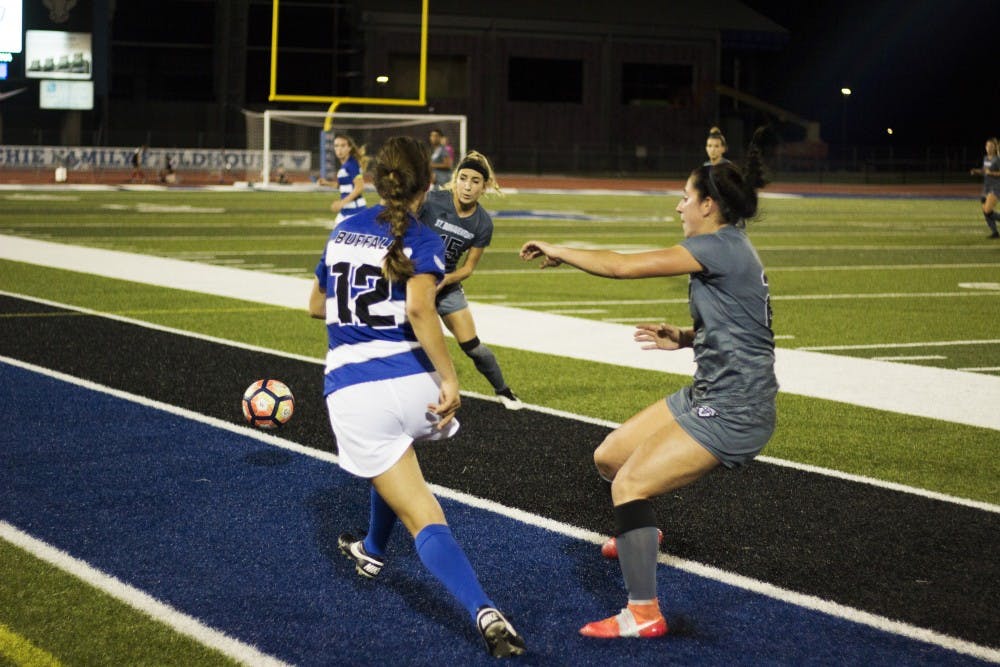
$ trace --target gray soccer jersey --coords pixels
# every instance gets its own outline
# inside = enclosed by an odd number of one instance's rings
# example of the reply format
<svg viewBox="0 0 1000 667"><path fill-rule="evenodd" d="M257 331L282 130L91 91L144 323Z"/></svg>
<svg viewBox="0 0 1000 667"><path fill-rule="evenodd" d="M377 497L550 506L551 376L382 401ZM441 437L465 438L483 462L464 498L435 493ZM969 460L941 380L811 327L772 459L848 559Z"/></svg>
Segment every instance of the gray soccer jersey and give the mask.
<svg viewBox="0 0 1000 667"><path fill-rule="evenodd" d="M474 247L487 247L492 240L493 223L491 218L480 204L472 215L466 218L459 218L454 204L453 193L447 190L439 190L428 193L420 215L421 220L439 234L444 241L446 272L455 272L458 261L467 250Z"/></svg>
<svg viewBox="0 0 1000 667"><path fill-rule="evenodd" d="M778 387L774 372L774 350L769 289L762 263L743 230L727 224L717 232L688 238L681 243L705 269L689 276L689 304L695 330L693 347L697 369L694 376L693 397L695 404L719 407L744 405L774 400Z"/></svg>
<svg viewBox="0 0 1000 667"><path fill-rule="evenodd" d="M987 171L996 171L1000 170L1000 156L992 157L985 155L983 161L984 185L984 195L992 193L1000 197L1000 177L992 176L988 175Z"/></svg>

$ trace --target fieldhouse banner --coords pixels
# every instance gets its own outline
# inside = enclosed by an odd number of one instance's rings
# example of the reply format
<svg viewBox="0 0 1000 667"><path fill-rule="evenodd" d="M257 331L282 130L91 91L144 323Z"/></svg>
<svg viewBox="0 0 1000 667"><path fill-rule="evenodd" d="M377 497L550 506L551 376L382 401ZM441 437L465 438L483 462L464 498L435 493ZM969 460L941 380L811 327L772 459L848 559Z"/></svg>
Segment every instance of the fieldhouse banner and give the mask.
<svg viewBox="0 0 1000 667"><path fill-rule="evenodd" d="M135 148L104 147L24 146L6 145L0 147L0 169L44 169L60 167L77 170L100 169L129 169ZM147 148L143 154L142 166L148 168L164 167L167 156L173 157L175 170L235 170L258 171L262 169L262 151L256 150ZM271 170L282 167L287 171L308 171L312 168L310 151L271 151Z"/></svg>

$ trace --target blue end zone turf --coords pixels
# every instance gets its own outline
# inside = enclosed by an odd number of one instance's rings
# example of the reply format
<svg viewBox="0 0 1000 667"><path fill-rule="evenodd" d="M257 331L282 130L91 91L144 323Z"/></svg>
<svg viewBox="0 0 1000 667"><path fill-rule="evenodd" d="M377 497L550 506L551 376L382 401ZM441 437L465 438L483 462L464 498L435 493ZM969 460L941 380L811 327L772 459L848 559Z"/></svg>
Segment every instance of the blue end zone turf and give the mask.
<svg viewBox="0 0 1000 667"><path fill-rule="evenodd" d="M485 654L466 614L423 569L404 530L398 525L390 543L386 568L376 581L360 580L335 546L338 532L365 528L367 516L367 486L330 463L197 422L1 363L0 382L12 411L0 437L0 519L271 655L296 664L497 664ZM482 509L443 499L446 516L488 591L526 639L530 653L521 662L546 665L677 664L978 664L972 658L799 607L661 565L657 581L672 634L660 640L602 642L579 637L579 626L616 612L625 602L618 565L601 558L597 545L549 532ZM325 415L296 415L296 419L325 419Z"/></svg>

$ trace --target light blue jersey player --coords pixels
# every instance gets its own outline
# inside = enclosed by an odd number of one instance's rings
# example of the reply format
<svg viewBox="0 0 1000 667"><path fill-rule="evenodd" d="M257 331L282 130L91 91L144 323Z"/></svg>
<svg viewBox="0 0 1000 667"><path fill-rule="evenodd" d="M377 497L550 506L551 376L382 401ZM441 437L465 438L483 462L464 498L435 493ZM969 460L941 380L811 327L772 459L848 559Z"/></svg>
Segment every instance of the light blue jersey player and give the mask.
<svg viewBox="0 0 1000 667"><path fill-rule="evenodd" d="M731 161L724 157L728 147L724 136L719 128L713 126L710 130L707 138L705 148L707 159L702 166L712 166L729 163Z"/></svg>
<svg viewBox="0 0 1000 667"><path fill-rule="evenodd" d="M471 276L492 238L493 230L493 219L478 201L489 190L500 192L489 159L476 151L471 151L462 159L446 189L429 192L420 213L421 220L440 235L445 245L446 274L438 290L437 311L463 351L472 359L476 368L490 383L499 400L507 409L518 410L524 405L508 385L492 350L479 339L461 282ZM458 265L464 254L466 261Z"/></svg>
<svg viewBox="0 0 1000 667"><path fill-rule="evenodd" d="M996 209L1000 193L1000 140L994 137L987 140L985 146L986 154L984 155L982 168L970 170L973 175L981 174L983 178L982 210L986 223L990 230L989 238L1000 238L1000 232L998 232L998 213Z"/></svg>

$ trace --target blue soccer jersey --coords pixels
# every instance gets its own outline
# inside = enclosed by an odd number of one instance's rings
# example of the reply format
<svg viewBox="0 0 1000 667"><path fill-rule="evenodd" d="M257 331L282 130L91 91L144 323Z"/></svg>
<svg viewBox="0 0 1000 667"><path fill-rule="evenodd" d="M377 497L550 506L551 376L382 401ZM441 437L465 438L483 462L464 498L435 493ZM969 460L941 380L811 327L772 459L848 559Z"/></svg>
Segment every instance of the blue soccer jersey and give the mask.
<svg viewBox="0 0 1000 667"><path fill-rule="evenodd" d="M337 174L338 187L341 199L345 199L353 192L356 180L361 174L360 166L357 160L353 157L349 157L339 168ZM341 212L345 215L352 215L367 206L363 195L356 199L343 205Z"/></svg>
<svg viewBox="0 0 1000 667"><path fill-rule="evenodd" d="M331 233L315 272L320 287L326 294L326 318L329 348L326 359L324 391L325 396L350 385L434 371L434 367L421 347L406 317L406 283L390 283L382 273L382 264L392 239L388 224L376 218L384 208L379 204L344 219ZM439 280L444 274L444 249L440 236L413 217L403 239L405 251L414 264L416 274L431 273Z"/></svg>

